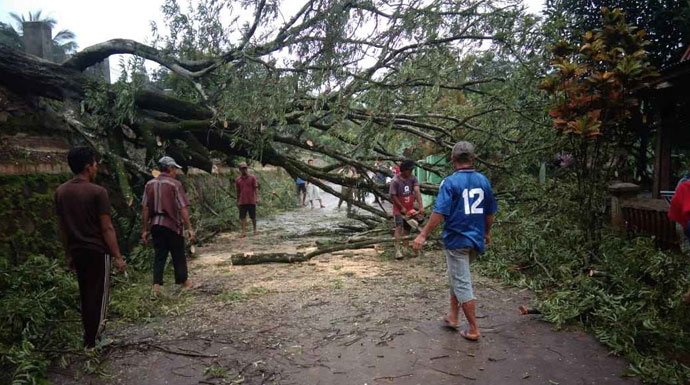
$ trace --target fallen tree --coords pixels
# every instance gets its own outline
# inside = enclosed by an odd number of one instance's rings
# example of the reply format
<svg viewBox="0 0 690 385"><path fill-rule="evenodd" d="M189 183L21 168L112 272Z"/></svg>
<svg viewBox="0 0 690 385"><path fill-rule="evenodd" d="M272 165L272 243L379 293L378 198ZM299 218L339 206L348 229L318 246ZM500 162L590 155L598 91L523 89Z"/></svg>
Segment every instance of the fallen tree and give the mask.
<svg viewBox="0 0 690 385"><path fill-rule="evenodd" d="M494 74L469 75L462 67L462 52L481 41L503 48L512 44L504 37L520 25L502 22L521 15L517 3L468 0L449 2L438 0L423 4L410 0L393 7L384 1L364 2L307 0L289 19L279 22L277 5L260 0L253 3L254 14L234 39L222 29L222 7L208 7L204 25L174 21L195 19L196 15L172 8L163 9L169 32L152 45L117 38L84 49L58 65L0 45L0 85L35 110L37 117L27 123L26 117L8 113L0 128L7 132L28 131L68 137L72 143L88 144L102 155L129 206L135 204L141 183L161 154L173 155L184 168L195 167L211 173L214 159L234 164L236 158L246 158L281 167L338 197L344 197L332 184L368 191L381 200L389 199L367 175L378 171L393 177L392 172L374 167L373 160L400 161L406 156L418 159L429 153L447 153L457 139L474 135L495 136L479 127L482 118L509 110L485 88L507 80ZM114 85L102 84L81 72L113 54L129 54L158 63L162 68L154 77L147 74L142 60L134 60L122 80ZM384 209L353 200L353 205L378 217L388 217ZM421 169L443 175L447 168L435 163L416 162ZM312 167L301 154L312 154L327 161L327 167ZM338 170L350 166L359 172L357 177L346 176ZM422 183L422 191L434 195L438 186ZM486 167L504 167L487 160L481 152L479 158ZM367 34L355 26L365 24L372 26ZM299 53L279 63L276 56Z"/></svg>

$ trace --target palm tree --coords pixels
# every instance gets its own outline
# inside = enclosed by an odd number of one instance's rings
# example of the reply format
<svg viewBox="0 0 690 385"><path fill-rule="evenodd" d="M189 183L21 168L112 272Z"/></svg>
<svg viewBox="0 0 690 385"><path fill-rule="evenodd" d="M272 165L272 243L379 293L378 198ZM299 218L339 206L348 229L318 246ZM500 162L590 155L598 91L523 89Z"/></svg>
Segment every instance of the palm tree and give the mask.
<svg viewBox="0 0 690 385"><path fill-rule="evenodd" d="M26 22L35 22L40 21L48 24L52 28L58 23L53 17L42 17L42 10L33 11L28 13L28 17L10 11L10 15L16 24L16 29L8 24L0 23L0 42L11 46L15 48L23 48L24 43L22 38L23 32L23 24ZM59 62L65 59L67 55L76 52L78 46L75 40L76 36L73 32L67 29L63 29L52 36L52 44L54 59Z"/></svg>
<svg viewBox="0 0 690 385"><path fill-rule="evenodd" d="M4 23L0 22L0 44L3 44L15 49L22 50L23 48L23 41L22 37L11 25Z"/></svg>
<svg viewBox="0 0 690 385"><path fill-rule="evenodd" d="M78 44L75 42L76 37L75 33L67 29L63 29L54 35L52 39L54 51L57 48L59 52L66 54L70 54L76 52L78 48Z"/></svg>
<svg viewBox="0 0 690 385"><path fill-rule="evenodd" d="M23 23L28 22L37 22L39 21L47 23L50 25L51 29L57 24L57 21L51 17L41 18L42 10L38 10L33 12L30 11L28 14L28 20L24 15L20 15L14 12L10 12L10 17L14 19L17 24L18 28L17 29L19 33L22 33L23 27Z"/></svg>

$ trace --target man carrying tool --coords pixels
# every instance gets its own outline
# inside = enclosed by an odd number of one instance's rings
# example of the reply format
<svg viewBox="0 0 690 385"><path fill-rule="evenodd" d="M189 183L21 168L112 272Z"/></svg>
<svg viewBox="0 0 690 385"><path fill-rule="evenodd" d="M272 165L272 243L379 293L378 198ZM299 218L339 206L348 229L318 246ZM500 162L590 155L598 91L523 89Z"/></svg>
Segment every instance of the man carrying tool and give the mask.
<svg viewBox="0 0 690 385"><path fill-rule="evenodd" d="M172 257L175 274L175 283L179 284L188 289L193 287L191 282L188 278L187 264L184 247L183 224L187 227L189 242L194 243L195 235L190 222L188 210L188 200L182 185L176 178L176 174L182 167L176 163L174 159L168 156L164 156L158 161L162 171L159 176L151 180L146 184L142 202L142 233L141 237L144 244L148 243L149 230L152 236L155 252L152 295L156 298L163 283L163 273L169 252Z"/></svg>
<svg viewBox="0 0 690 385"><path fill-rule="evenodd" d="M400 165L400 173L394 177L390 185L389 191L393 205L393 211L395 231L395 239L396 259L403 259L403 254L400 248L400 238L409 235L411 228L408 220L416 216L422 217L424 213L424 207L418 181L412 173L415 166L411 160L403 160ZM418 211L413 208L416 199L419 209ZM403 245L406 249L408 246L408 241L404 240Z"/></svg>
<svg viewBox="0 0 690 385"><path fill-rule="evenodd" d="M444 320L449 327L458 329L458 313L461 307L468 321L469 328L460 332L465 339L477 342L480 336L475 313L475 299L472 286L469 265L476 252L483 253L486 245L490 243L490 233L494 215L497 210L490 183L484 175L473 170L474 150L472 143L461 141L456 144L452 151L452 160L456 171L441 183L433 212L427 224L414 242L414 249L419 250L425 242L427 237L438 225L444 221L443 239L450 283L450 311Z"/></svg>
<svg viewBox="0 0 690 385"><path fill-rule="evenodd" d="M120 254L115 231L111 219L109 197L107 191L94 183L98 169L98 165L93 151L86 147L77 147L70 150L68 157L68 164L76 177L58 187L55 193L55 201L61 238L66 254L67 264L71 271L76 271L80 295L82 320L84 328L84 346L91 349L102 342L101 335L104 329L109 295L110 259L112 257L120 273L125 273L126 265Z"/></svg>
<svg viewBox="0 0 690 385"><path fill-rule="evenodd" d="M246 226L247 222L246 217L248 213L253 225L253 234L256 235L256 206L259 200L258 194L259 186L256 177L248 173L248 167L245 162L241 162L238 166L241 174L235 181L236 188L237 202L239 210L239 215L241 223L241 233L240 238L244 238L246 235Z"/></svg>

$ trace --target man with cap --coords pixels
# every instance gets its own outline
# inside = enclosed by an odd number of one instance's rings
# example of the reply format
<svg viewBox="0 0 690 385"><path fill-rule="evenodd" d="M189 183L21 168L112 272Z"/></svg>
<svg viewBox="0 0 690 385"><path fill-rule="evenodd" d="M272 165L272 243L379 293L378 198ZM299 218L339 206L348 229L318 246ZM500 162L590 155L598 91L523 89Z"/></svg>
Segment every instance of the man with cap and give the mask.
<svg viewBox="0 0 690 385"><path fill-rule="evenodd" d="M418 180L412 173L415 166L411 160L403 160L400 165L400 173L394 177L390 185L389 192L393 205L393 211L395 231L395 239L396 259L403 259L403 254L400 248L400 237L409 235L411 227L407 222L408 218L424 214L424 208ZM417 212L414 208L415 199L417 201L419 209ZM403 242L404 247L408 248L408 241Z"/></svg>
<svg viewBox="0 0 690 385"><path fill-rule="evenodd" d="M241 174L235 181L237 201L241 223L241 233L240 237L243 238L246 236L246 217L248 213L252 221L254 234L256 234L256 206L259 200L258 194L259 186L256 177L248 173L248 167L245 162L241 162L238 166Z"/></svg>
<svg viewBox="0 0 690 385"><path fill-rule="evenodd" d="M472 143L462 141L453 146L452 159L456 171L445 179L441 183L433 212L427 224L414 242L414 249L419 250L425 242L428 235L440 224L445 221L443 239L450 283L450 311L444 320L449 327L456 329L458 325L458 313L461 308L468 321L469 328L461 331L461 335L468 340L477 341L480 336L475 313L475 299L472 286L469 265L474 256L485 251L485 245L490 243L490 233L494 215L497 209L489 180L482 174L473 170L474 150Z"/></svg>
<svg viewBox="0 0 690 385"><path fill-rule="evenodd" d="M99 167L92 149L85 147L77 147L70 150L67 158L69 166L75 175L73 179L59 186L55 192L55 201L61 238L65 251L67 264L70 270L76 272L80 296L82 321L84 328L84 344L86 348L92 348L103 341L101 335L104 329L109 295L109 284L111 255L120 273L124 273L126 265L120 254L115 231L111 218L109 198L106 189L94 183Z"/></svg>
<svg viewBox="0 0 690 385"><path fill-rule="evenodd" d="M192 284L188 277L187 264L184 247L183 224L187 229L190 243L194 243L195 235L189 218L188 207L189 203L182 184L176 179L177 171L183 168L174 159L168 156L163 156L159 161L161 173L146 184L142 202L143 209L142 214L143 221L142 232L142 241L147 245L149 233L152 235L155 252L153 279L153 294L157 295L163 282L163 274L169 252L172 257L175 274L175 283L191 289Z"/></svg>

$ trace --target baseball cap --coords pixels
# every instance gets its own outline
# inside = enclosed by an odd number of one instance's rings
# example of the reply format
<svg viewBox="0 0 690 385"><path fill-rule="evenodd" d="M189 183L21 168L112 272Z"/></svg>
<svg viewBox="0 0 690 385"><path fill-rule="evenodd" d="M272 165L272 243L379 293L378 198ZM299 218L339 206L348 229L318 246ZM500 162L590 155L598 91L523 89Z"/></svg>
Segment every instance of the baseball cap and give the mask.
<svg viewBox="0 0 690 385"><path fill-rule="evenodd" d="M246 162L241 162L236 166L239 168L246 168L248 167Z"/></svg>
<svg viewBox="0 0 690 385"><path fill-rule="evenodd" d="M460 141L455 144L452 151L452 156L454 157L458 157L462 155L474 155L474 147L470 142L464 141Z"/></svg>
<svg viewBox="0 0 690 385"><path fill-rule="evenodd" d="M178 168L179 169L183 169L181 168L183 167L176 163L176 162L172 157L168 156L163 156L165 157L160 158L158 162L161 166L172 167Z"/></svg>

